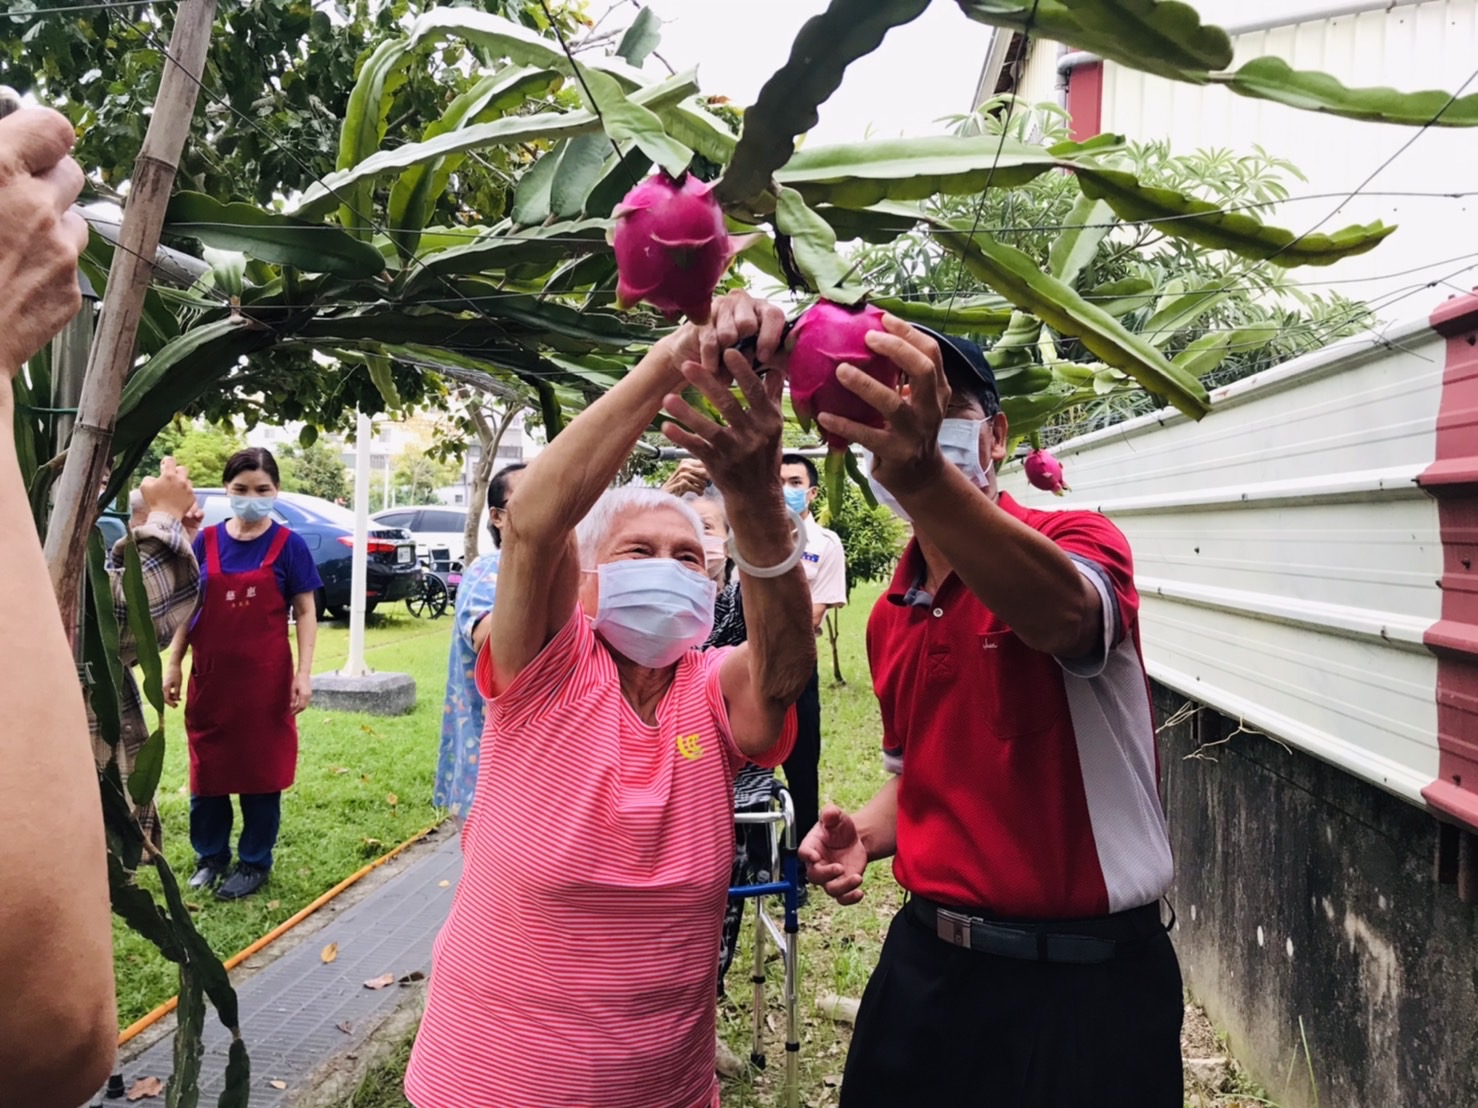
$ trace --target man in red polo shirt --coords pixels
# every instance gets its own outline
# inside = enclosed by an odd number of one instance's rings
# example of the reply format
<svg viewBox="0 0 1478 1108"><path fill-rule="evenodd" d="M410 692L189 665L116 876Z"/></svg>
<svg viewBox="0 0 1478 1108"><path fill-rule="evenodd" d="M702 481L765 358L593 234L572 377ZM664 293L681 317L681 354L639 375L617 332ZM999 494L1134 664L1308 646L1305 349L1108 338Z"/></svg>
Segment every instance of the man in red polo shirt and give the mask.
<svg viewBox="0 0 1478 1108"><path fill-rule="evenodd" d="M991 371L978 345L913 328L892 317L867 343L899 366L909 389L893 392L849 366L838 372L841 382L884 414L885 430L822 415L820 425L869 449L872 485L914 526L915 537L868 623L868 652L883 722L884 765L895 776L853 816L829 806L800 848L812 879L843 905L860 901L866 864L888 856L909 898L893 923L861 1006L842 1085L841 1108L927 1104L1000 1108L1179 1108L1182 1102L1180 1050L1182 978L1158 905L1173 876L1146 677L1140 653L1131 553L1120 531L1096 512L1028 510L997 489L993 466L1005 458L1008 431Z"/></svg>

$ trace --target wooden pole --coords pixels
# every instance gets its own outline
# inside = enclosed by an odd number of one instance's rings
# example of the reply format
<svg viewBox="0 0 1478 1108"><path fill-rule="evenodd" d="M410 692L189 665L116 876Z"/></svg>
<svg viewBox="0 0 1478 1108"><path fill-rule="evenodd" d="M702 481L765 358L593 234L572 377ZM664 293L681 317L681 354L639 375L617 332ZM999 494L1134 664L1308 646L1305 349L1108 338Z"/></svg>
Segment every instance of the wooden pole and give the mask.
<svg viewBox="0 0 1478 1108"><path fill-rule="evenodd" d="M43 548L65 628L74 629L79 601L77 586L84 572L88 537L98 517L100 490L111 459L111 442L122 388L133 361L138 326L168 200L195 108L216 9L216 0L183 0L179 7L152 116L135 167L81 396L71 445L56 491L56 500Z"/></svg>

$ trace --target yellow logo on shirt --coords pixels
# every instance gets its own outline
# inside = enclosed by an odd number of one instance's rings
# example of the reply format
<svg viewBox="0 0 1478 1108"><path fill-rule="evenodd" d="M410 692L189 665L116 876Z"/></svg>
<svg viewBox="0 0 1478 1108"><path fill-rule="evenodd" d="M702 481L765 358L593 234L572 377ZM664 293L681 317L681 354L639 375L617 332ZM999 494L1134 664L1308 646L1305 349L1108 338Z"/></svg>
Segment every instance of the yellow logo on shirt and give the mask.
<svg viewBox="0 0 1478 1108"><path fill-rule="evenodd" d="M678 736L676 740L676 746L678 751L683 758L690 761L696 761L704 755L704 749L699 735L695 733L690 735Z"/></svg>

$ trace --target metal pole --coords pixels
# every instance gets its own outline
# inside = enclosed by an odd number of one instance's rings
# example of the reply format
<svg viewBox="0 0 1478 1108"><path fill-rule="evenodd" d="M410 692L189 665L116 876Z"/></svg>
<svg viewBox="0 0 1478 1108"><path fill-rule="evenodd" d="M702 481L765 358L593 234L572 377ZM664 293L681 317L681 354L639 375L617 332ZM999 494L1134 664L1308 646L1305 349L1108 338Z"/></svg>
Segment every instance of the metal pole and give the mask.
<svg viewBox="0 0 1478 1108"><path fill-rule="evenodd" d="M363 677L368 672L364 659L364 640L367 581L367 558L369 519L369 489L371 458L371 424L368 416L360 410L357 419L356 433L355 508L355 533L352 554L349 655L342 674L348 677Z"/></svg>

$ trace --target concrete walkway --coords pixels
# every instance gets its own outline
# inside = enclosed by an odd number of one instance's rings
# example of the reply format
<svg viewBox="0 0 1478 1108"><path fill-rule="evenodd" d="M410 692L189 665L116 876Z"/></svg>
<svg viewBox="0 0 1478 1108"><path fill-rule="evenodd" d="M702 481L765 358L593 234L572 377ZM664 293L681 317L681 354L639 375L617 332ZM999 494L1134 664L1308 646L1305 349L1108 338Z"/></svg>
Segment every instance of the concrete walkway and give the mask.
<svg viewBox="0 0 1478 1108"><path fill-rule="evenodd" d="M356 1062L369 1043L410 1006L419 1013L433 942L449 912L462 861L457 835L447 825L434 845L418 852L401 870L302 943L237 984L244 1037L252 1060L251 1108L280 1108L335 1103L324 1096L347 1096L363 1067L343 1063ZM214 1104L223 1084L229 1037L211 1008L207 1014L201 1082L201 1105ZM167 1080L172 1071L173 1038L167 1035L135 1056L122 1058L125 1089L144 1076ZM364 983L392 974L396 982L374 990ZM337 957L327 964L321 958L328 944L337 944ZM99 1098L92 1103L107 1106L126 1102ZM399 983L412 974L423 975L413 982ZM163 1104L163 1097L140 1104ZM397 1021L408 1032L410 1020Z"/></svg>

